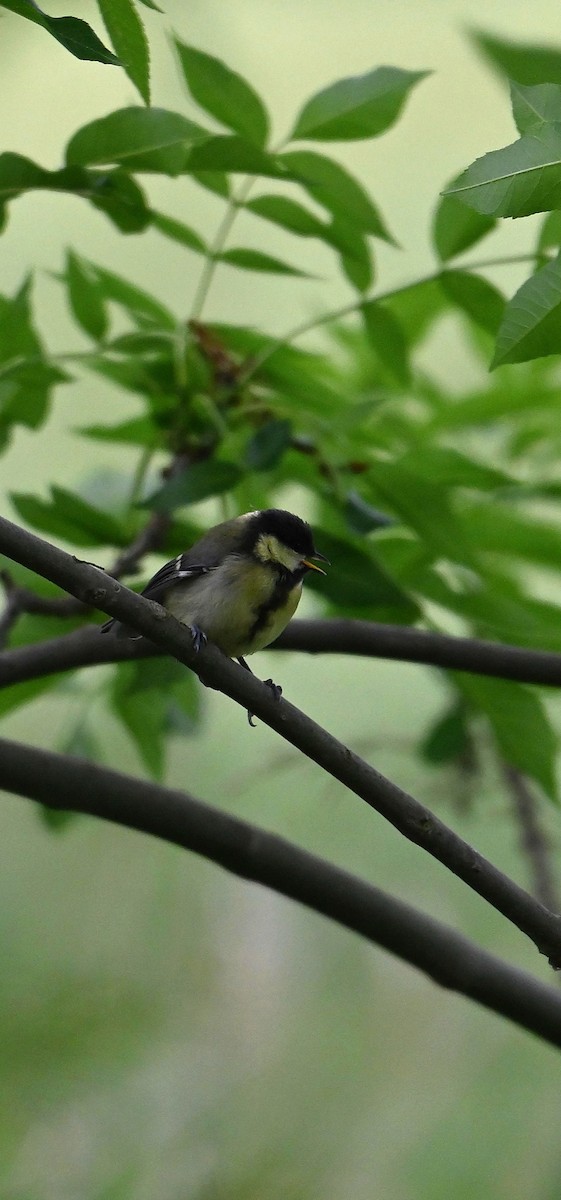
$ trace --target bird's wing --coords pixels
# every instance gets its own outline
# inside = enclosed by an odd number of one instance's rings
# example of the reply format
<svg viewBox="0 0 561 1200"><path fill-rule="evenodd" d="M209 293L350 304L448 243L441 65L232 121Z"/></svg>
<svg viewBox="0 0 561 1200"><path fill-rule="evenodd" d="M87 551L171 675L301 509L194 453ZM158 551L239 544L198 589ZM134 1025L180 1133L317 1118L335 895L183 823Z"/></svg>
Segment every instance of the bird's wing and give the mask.
<svg viewBox="0 0 561 1200"><path fill-rule="evenodd" d="M164 598L170 587L179 582L185 583L189 580L197 578L208 573L214 569L216 564L212 565L188 561L191 555L191 551L178 556L164 565L151 579L141 594L146 597L158 601Z"/></svg>

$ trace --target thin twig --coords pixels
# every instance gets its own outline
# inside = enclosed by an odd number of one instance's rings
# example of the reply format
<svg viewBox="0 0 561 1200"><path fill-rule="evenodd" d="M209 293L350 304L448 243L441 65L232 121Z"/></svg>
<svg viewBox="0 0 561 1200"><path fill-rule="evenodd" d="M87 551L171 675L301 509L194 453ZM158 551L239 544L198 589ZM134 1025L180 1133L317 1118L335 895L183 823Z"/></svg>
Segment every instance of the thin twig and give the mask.
<svg viewBox="0 0 561 1200"><path fill-rule="evenodd" d="M560 913L561 908L553 871L552 858L552 849L539 821L537 803L526 779L519 770L507 764L503 764L503 773L520 829L521 848L527 857L533 877L533 891L537 899L552 912Z"/></svg>

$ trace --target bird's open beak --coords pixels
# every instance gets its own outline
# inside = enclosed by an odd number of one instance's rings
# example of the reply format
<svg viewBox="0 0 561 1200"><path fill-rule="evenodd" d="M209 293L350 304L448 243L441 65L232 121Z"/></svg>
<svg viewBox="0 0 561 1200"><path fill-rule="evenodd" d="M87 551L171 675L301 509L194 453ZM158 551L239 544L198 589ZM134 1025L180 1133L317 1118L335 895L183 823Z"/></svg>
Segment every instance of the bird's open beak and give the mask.
<svg viewBox="0 0 561 1200"><path fill-rule="evenodd" d="M326 572L314 562L304 559L302 561L304 566L321 574L326 575ZM318 552L314 552L312 557L326 563L327 565L331 565L329 561L325 556Z"/></svg>

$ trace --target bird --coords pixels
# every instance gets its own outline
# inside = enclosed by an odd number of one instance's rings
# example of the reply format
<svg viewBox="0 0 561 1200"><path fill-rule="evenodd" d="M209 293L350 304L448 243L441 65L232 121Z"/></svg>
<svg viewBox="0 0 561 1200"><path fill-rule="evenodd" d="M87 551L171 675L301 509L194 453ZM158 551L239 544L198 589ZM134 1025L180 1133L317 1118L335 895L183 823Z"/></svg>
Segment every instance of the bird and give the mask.
<svg viewBox="0 0 561 1200"><path fill-rule="evenodd" d="M308 570L326 574L317 562L330 563L315 547L313 534L309 524L291 512L271 508L248 512L214 526L189 549L168 562L154 575L142 592L143 596L160 603L175 617L190 628L194 647L197 652L208 639L227 656L236 659L246 670L251 671L245 657L266 647L278 637L295 612L301 597L303 581ZM138 638L142 635L113 618L102 626L102 632L114 631L117 635ZM271 680L266 680L277 699L283 690ZM252 714L248 712L249 723L253 725Z"/></svg>

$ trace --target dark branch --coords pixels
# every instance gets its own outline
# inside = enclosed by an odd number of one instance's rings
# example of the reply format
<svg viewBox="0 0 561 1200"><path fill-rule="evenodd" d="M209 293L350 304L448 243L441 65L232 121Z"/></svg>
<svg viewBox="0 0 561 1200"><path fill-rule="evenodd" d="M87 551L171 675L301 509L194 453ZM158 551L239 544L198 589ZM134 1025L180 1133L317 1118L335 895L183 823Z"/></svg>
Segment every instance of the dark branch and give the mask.
<svg viewBox="0 0 561 1200"><path fill-rule="evenodd" d="M424 848L530 937L555 967L561 965L561 919L547 910L469 846L433 814L289 703L273 699L270 688L209 645L196 654L189 631L158 605L126 589L97 568L78 560L0 517L0 550L83 600L128 623L198 674L204 683L228 695L246 710L248 709L381 814L411 841Z"/></svg>
<svg viewBox="0 0 561 1200"><path fill-rule="evenodd" d="M534 650L469 638L461 638L400 626L385 625L359 620L337 618L333 619L294 620L270 649L318 653L346 654L411 662L550 687L561 687L561 654ZM157 648L98 638L96 630L89 628L44 642L0 653L0 687L47 674L140 656L152 656L163 652ZM62 598L52 602L62 606L68 598Z"/></svg>
<svg viewBox="0 0 561 1200"><path fill-rule="evenodd" d="M237 876L268 887L316 911L359 934L422 971L440 985L463 994L561 1048L561 995L487 953L448 927L365 882L274 835L213 808L178 791L140 781L90 763L3 740L0 744L0 783L10 791L56 808L90 814L158 837L206 857Z"/></svg>
<svg viewBox="0 0 561 1200"><path fill-rule="evenodd" d="M427 664L433 666L547 686L561 687L561 654L539 651L467 637L457 637L396 625L384 625L366 621L334 618L326 620L293 621L275 644L274 648L306 651L313 653L339 653Z"/></svg>

